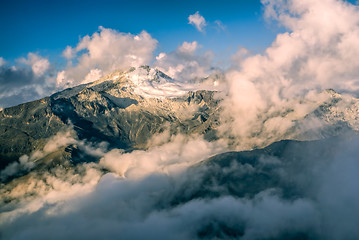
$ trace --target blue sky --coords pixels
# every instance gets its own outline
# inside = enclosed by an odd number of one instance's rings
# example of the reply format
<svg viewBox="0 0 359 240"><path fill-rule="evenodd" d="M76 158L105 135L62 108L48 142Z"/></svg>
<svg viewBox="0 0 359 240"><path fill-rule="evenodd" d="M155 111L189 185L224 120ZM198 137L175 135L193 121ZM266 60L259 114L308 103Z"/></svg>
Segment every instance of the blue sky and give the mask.
<svg viewBox="0 0 359 240"><path fill-rule="evenodd" d="M220 70L226 72L236 69L242 72L230 80L244 80L251 84L260 80L267 81L271 77L274 85L292 84L294 89L301 89L305 85L317 89L333 88L342 91L359 93L358 68L355 64L359 53L359 33L359 16L358 0L262 0L265 4L258 0L231 0L213 1L197 0L152 1L76 0L0 0L0 26L2 33L0 39L0 109L6 107L40 98L69 87L93 81L116 70L125 70L132 66L150 65L159 69L175 79L181 81L207 77L214 71ZM205 27L198 25L201 21L206 23ZM195 24L189 25L189 16Z"/></svg>
<svg viewBox="0 0 359 240"><path fill-rule="evenodd" d="M75 46L81 37L97 32L99 26L114 29L120 32L138 34L144 29L154 38L159 41L157 52L168 52L173 50L185 41L197 41L206 49L210 49L215 52L226 55L235 52L238 46L243 46L253 51L261 51L272 42L278 29L274 24L267 24L262 15L263 10L260 1L229 0L219 1L176 1L115 1L111 0L95 1L66 0L60 1L49 1L1 0L0 15L0 26L3 33L0 39L0 56L9 61L25 56L29 52L35 52L53 59L58 57L67 45ZM205 33L198 32L192 25L188 24L188 16L198 11L208 22ZM216 27L215 21L220 20L225 27L225 31L219 31Z"/></svg>

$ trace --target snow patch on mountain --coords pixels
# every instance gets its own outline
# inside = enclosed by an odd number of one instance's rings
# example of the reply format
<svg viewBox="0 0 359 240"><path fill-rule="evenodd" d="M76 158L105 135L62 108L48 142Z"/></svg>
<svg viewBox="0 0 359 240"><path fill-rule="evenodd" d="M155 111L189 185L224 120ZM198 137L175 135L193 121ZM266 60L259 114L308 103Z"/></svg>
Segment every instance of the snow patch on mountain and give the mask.
<svg viewBox="0 0 359 240"><path fill-rule="evenodd" d="M130 84L133 89L134 93L147 98L170 98L179 97L183 96L190 91L207 90L216 90L216 83L209 84L208 82L205 84L198 82L183 82L177 81L173 79L157 69L151 68L147 66L143 66L138 68L133 68L124 75L130 80Z"/></svg>

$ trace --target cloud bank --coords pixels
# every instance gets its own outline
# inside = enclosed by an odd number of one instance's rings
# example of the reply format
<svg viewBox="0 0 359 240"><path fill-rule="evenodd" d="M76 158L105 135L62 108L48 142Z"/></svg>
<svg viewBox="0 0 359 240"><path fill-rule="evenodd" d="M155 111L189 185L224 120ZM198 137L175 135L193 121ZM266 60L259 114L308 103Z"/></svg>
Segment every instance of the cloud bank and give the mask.
<svg viewBox="0 0 359 240"><path fill-rule="evenodd" d="M358 93L359 62L355 59L359 51L359 46L355 43L359 38L359 21L358 8L346 2L333 0L317 1L269 1L263 1L265 16L269 19L273 19L284 26L288 31L277 35L275 40L270 47L266 49L265 53L246 57L239 62L239 67L227 71L226 78L228 82L228 96L225 106L234 122L230 127L234 130L234 135L246 140L251 136L260 134L262 126L271 118L277 117L276 121L279 125L291 127L293 123L279 118L288 112L297 109L293 104L292 99L311 99L313 95L327 89L331 88L344 93Z"/></svg>
<svg viewBox="0 0 359 240"><path fill-rule="evenodd" d="M279 158L264 156L256 163L248 163L236 158L230 158L206 164L198 164L189 171L172 172L166 167L201 159L213 151L211 146L201 140L179 141L175 140L147 151L135 151L131 153L112 151L105 154L99 165L93 164L81 164L73 170L56 169L29 183L28 189L41 196L31 200L26 200L24 193L26 189L23 184L1 196L16 195L21 208L1 206L2 214L0 225L3 237L7 239L18 239L29 238L44 239L50 236L54 239L62 239L70 236L77 239L91 239L120 237L124 239L162 238L177 239L229 239L233 238L254 239L355 239L359 234L355 224L358 220L359 213L357 188L359 164L357 160L358 151L355 147L359 142L359 138L355 136L317 142L304 145L292 145L285 149L295 158ZM260 189L247 196L237 189L249 190L256 186L246 178L260 174L270 178L270 182L276 182L273 186L260 185ZM115 172L102 175L100 165ZM208 145L208 151L202 151L197 146L203 144ZM229 180L221 184L221 178ZM293 193L286 195L286 190Z"/></svg>

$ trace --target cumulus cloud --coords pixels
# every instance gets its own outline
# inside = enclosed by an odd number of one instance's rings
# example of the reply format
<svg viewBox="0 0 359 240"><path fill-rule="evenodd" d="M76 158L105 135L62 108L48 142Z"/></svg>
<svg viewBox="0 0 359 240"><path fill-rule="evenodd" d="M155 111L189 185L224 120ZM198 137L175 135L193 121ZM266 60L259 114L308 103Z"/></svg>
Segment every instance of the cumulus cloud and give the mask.
<svg viewBox="0 0 359 240"><path fill-rule="evenodd" d="M4 65L5 65L6 62L3 57L0 57L0 67Z"/></svg>
<svg viewBox="0 0 359 240"><path fill-rule="evenodd" d="M198 78L204 78L208 76L212 72L213 68L213 62L214 54L209 51L200 54L200 46L196 40L192 42L185 42L174 51L169 53L161 53L156 57L156 61L154 64L155 67L167 74L171 77L177 80L182 81L187 81L192 80Z"/></svg>
<svg viewBox="0 0 359 240"><path fill-rule="evenodd" d="M157 40L153 39L147 32L143 31L137 35L122 33L112 29L100 27L98 32L81 38L76 47L67 46L62 54L67 60L67 66L63 69L55 69L51 65L48 59L41 56L35 53L28 53L27 58L21 58L16 60L17 64L14 66L6 66L6 61L0 57L0 107L7 107L28 101L34 100L71 86L92 82L115 70L128 70L129 67L136 67L150 64L153 59L153 52L157 45Z"/></svg>
<svg viewBox="0 0 359 240"><path fill-rule="evenodd" d="M189 20L188 24L191 24L195 26L198 31L203 32L204 32L204 29L207 24L205 18L199 14L199 11L196 12L196 13L189 16L188 19Z"/></svg>
<svg viewBox="0 0 359 240"><path fill-rule="evenodd" d="M100 27L99 31L90 36L88 35L82 38L75 48L69 46L63 51L63 56L69 60L68 67L64 70L59 72L57 76L57 85L63 87L77 85L77 84L90 82L98 79L104 75L119 69L126 70L130 67L135 67L148 64L150 63L153 57L153 52L155 49L157 44L157 40L153 39L147 32L143 31L140 34L136 35L122 33L111 29Z"/></svg>
<svg viewBox="0 0 359 240"><path fill-rule="evenodd" d="M321 88L331 88L340 90L355 91L358 89L357 83L358 77L357 63L353 60L359 49L354 43L359 37L359 17L357 17L358 8L346 2L330 0L317 2L307 1L262 1L265 6L265 15L278 21L286 27L289 31L278 35L272 46L266 50L267 55L261 56L256 56L243 63L244 68L256 67L257 71L250 77L258 79L261 74L268 74L271 80L276 81L275 83L288 82L289 88L284 92L286 97L297 94L306 89ZM260 69L259 64L265 64ZM280 75L284 79L279 79Z"/></svg>
<svg viewBox="0 0 359 240"><path fill-rule="evenodd" d="M228 90L230 97L226 104L230 108L229 112L235 119L235 123L232 127L236 135L245 138L258 134L265 117L276 116L278 112L285 112L289 109L293 109L293 99L305 98L321 91L330 88L343 92L355 92L359 90L358 86L359 66L356 60L359 50L357 42L359 38L359 18L357 7L342 1L328 0L316 2L295 0L290 1L263 0L265 16L278 22L289 30L278 35L270 47L266 49L265 53L247 57L240 61L238 68L228 71L226 75L229 85Z"/></svg>
<svg viewBox="0 0 359 240"><path fill-rule="evenodd" d="M53 92L55 88L55 82L51 75L53 71L51 67L48 59L34 53L29 53L27 58L21 58L16 60L17 64L13 66L7 66L4 61L4 65L0 66L0 107L4 108L43 97Z"/></svg>
<svg viewBox="0 0 359 240"><path fill-rule="evenodd" d="M18 61L27 65L30 66L35 76L39 77L41 76L49 69L50 65L48 59L40 57L39 55L32 53L30 53L29 52L27 60L26 58L20 58Z"/></svg>

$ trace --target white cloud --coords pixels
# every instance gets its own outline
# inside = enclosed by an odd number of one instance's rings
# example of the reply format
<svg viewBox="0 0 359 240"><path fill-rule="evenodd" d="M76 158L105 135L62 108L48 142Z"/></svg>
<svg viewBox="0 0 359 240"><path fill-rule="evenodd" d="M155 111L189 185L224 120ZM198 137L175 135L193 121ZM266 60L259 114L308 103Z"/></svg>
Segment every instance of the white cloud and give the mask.
<svg viewBox="0 0 359 240"><path fill-rule="evenodd" d="M2 57L0 57L0 67L4 65L5 65L6 62L4 58Z"/></svg>
<svg viewBox="0 0 359 240"><path fill-rule="evenodd" d="M228 227L227 234L238 230L237 235L246 239L271 238L275 239L295 237L327 239L356 239L359 235L356 224L359 216L357 183L359 166L357 148L359 139L336 141L329 148L326 141L323 145L323 151L333 151L328 158L319 156L311 151L302 151L304 161L286 162L282 164L286 167L293 164L291 171L284 171L281 165L278 169L278 182L283 181L286 188L294 184L295 199L287 200L279 193L270 189L256 194L253 198L225 196L237 187L248 182L229 182L230 189L225 189L219 180L226 181L209 172L207 182L214 182L210 190L196 185L202 174L175 175L179 170L184 169L222 150L223 145L198 139L187 139L182 136L173 137L171 142L165 142L172 137L166 133L155 139L162 146L149 146L148 150L135 150L129 154L117 149L105 153L105 147L93 147L85 145L68 133L59 133L46 144L43 153L50 152L68 144L76 143L102 158L99 165L80 165L73 169L55 168L52 173L46 172L38 178L32 177L8 190L1 189L1 209L7 210L1 213L0 223L4 238L14 239L26 237L36 239L46 238L50 235L57 239L72 238L81 239L116 238L120 237L126 239L160 238L194 239L213 230L215 234L224 234L221 227ZM293 120L303 117L329 98L326 93L317 94L323 89L331 87L348 91L356 90L358 78L358 10L347 3L332 0L314 1L304 0L282 1L264 0L266 14L284 24L290 31L279 35L265 54L246 57L248 51L240 49L233 59L238 68L227 72L229 98L224 100L227 113L236 119L229 129L232 133L244 138L264 137L268 139L279 136L293 125ZM69 67L58 74L59 81L67 82L70 76L73 84L94 79L113 68L112 62L119 64L145 61L134 51L113 47L112 43L125 42L127 47L142 48L135 41L155 44L155 40L120 33L102 28L100 33L84 37L75 48L68 47L63 54L70 60L78 55L78 65ZM211 55L197 55L198 42L185 42L175 52L158 54L156 65L172 76L181 79L208 75ZM9 169L8 173L28 168L29 158L25 157ZM111 56L112 47L116 53L125 53L126 57ZM207 190L212 197L201 197L202 190ZM244 170L233 164L235 175ZM101 168L114 172L101 176ZM219 169L222 174L229 171L227 167ZM209 237L225 238L229 235L216 235ZM189 193L196 190L200 199ZM146 57L153 52L142 50ZM207 166L203 163L201 171L205 171ZM248 142L253 147L259 142ZM189 185L183 183L190 178ZM8 197L17 201L6 201ZM259 169L261 175L266 173Z"/></svg>
<svg viewBox="0 0 359 240"><path fill-rule="evenodd" d="M192 42L183 42L183 43L179 48L178 46L178 51L181 53L188 55L193 55L196 51L197 49L198 51L199 46L197 42L198 41L194 41Z"/></svg>
<svg viewBox="0 0 359 240"><path fill-rule="evenodd" d="M73 59L76 55L76 49L71 48L73 47L67 46L63 52L62 54L65 58L69 60Z"/></svg>
<svg viewBox="0 0 359 240"><path fill-rule="evenodd" d="M169 53L160 53L156 58L157 61L154 64L155 67L167 74L171 77L177 80L184 81L188 81L197 78L202 78L206 77L211 73L213 62L214 57L213 53L209 51L203 53L199 53L200 45L195 41L191 42L185 42L174 51Z"/></svg>
<svg viewBox="0 0 359 240"><path fill-rule="evenodd" d="M68 85L68 83L66 77L66 71L63 70L63 71L58 72L56 78L56 82L57 86L64 86Z"/></svg>
<svg viewBox="0 0 359 240"><path fill-rule="evenodd" d="M109 152L100 160L100 166L105 168L117 174L122 177L127 177L134 179L143 178L151 174L158 173L175 174L184 170L188 167L203 160L209 156L220 152L224 150L226 146L223 142L208 142L200 138L196 139L188 139L184 136L179 135L172 137L171 141L160 146L154 146L147 150L138 150L128 153L124 153L120 150L116 149Z"/></svg>
<svg viewBox="0 0 359 240"><path fill-rule="evenodd" d="M245 48L241 47L238 47L238 49L236 53L231 56L231 61L234 68L240 66L241 62L247 58L250 54L249 50Z"/></svg>
<svg viewBox="0 0 359 240"><path fill-rule="evenodd" d="M28 57L19 59L19 62L23 63L31 67L32 70L35 75L35 76L40 77L49 69L50 65L50 64L49 60L38 55L34 53L28 53Z"/></svg>
<svg viewBox="0 0 359 240"><path fill-rule="evenodd" d="M219 237L224 238L241 237L245 239L285 239L297 237L313 239L356 239L359 233L357 227L359 208L357 203L359 199L357 188L359 164L357 160L358 152L358 137L353 138L309 144L304 148L297 145L287 149L290 154L300 158L278 159L261 159L259 164L250 168L238 159L238 164L223 167L230 158L199 164L195 168L184 174L167 174L163 166L180 163L182 158L186 163L187 155L202 156L201 150L202 144L197 145L190 141L186 145L178 144L176 152L183 152L174 158L167 151L171 144L163 148L133 153L135 158L128 158L131 163L125 162L126 154L113 152L106 156L111 163L109 169L119 173L127 173L127 178L121 178L112 173L102 175L95 165L85 164L72 169L58 168L52 172L45 172L40 180L29 175L30 181L21 182L10 190L0 190L4 199L9 196L17 198L18 202L7 202L1 213L0 224L5 239L20 239L24 236L31 239L46 239L49 235L55 239L73 238L82 239L115 238L119 236L123 239L198 239ZM254 187L252 182L246 182L246 176L257 176L258 173L271 182L276 182L275 186L257 182ZM136 174L129 174L133 163L138 165L140 171L145 169L147 174L138 179ZM253 197L247 196L239 197L231 193L243 188L255 192ZM155 155L155 163L160 165L154 168L150 158ZM209 153L211 146L206 143L205 152ZM255 190L257 186L264 187L264 190ZM328 153L328 143L333 154ZM282 191L287 192L291 196L286 196Z"/></svg>
<svg viewBox="0 0 359 240"><path fill-rule="evenodd" d="M77 141L74 136L75 136L75 132L72 130L68 130L70 131L63 132L59 132L54 136L46 143L43 149L44 153L50 153L55 151L61 147L76 143Z"/></svg>
<svg viewBox="0 0 359 240"><path fill-rule="evenodd" d="M95 80L106 74L118 69L126 70L130 67L134 67L149 64L153 58L153 52L157 44L157 40L153 39L148 33L144 31L137 35L127 34L118 32L115 30L100 27L99 32L95 32L92 36L87 35L81 39L75 48L69 46L63 51L63 56L69 60L69 65L65 70L58 73L57 80L58 86L71 86ZM71 60L77 59L77 64L73 65Z"/></svg>
<svg viewBox="0 0 359 240"><path fill-rule="evenodd" d="M9 107L11 106L40 98L50 94L55 90L55 80L51 76L53 73L53 69L51 68L49 60L34 53L28 53L27 58L16 59L16 65L11 66L3 65L0 69L0 107Z"/></svg>
<svg viewBox="0 0 359 240"><path fill-rule="evenodd" d="M204 32L204 27L207 25L205 20L204 17L199 14L199 11L198 11L194 14L189 16L188 18L189 22L187 23L194 25L198 31L203 32Z"/></svg>
<svg viewBox="0 0 359 240"><path fill-rule="evenodd" d="M302 99L315 92L330 88L346 92L359 92L359 63L357 59L359 52L359 9L346 2L331 0L318 1L302 0L285 1L279 0L263 0L266 16L277 21L288 29L288 32L280 33L270 47L266 49L265 54L259 54L245 58L238 58L238 54L234 59L239 67L228 72L226 76L229 83L229 90L230 100L226 103L229 109L230 115L236 119L232 129L239 136L244 137L257 136L262 130L262 123L269 117L276 117L278 112L283 112L293 108L294 99ZM284 123L284 125L290 127L290 124Z"/></svg>
<svg viewBox="0 0 359 240"><path fill-rule="evenodd" d="M96 69L91 69L89 73L85 76L85 79L80 83L89 83L94 81L97 80L103 76L103 73L101 69L95 68Z"/></svg>
<svg viewBox="0 0 359 240"><path fill-rule="evenodd" d="M349 90L355 90L359 89L357 85L359 72L357 61L353 61L359 52L359 48L356 42L359 38L359 22L358 9L352 5L341 1L330 0L320 1L268 1L262 1L265 6L265 16L275 19L288 28L288 32L278 35L271 47L266 50L266 55L256 57L257 64L265 64L261 71L256 74L269 74L274 79L273 72L280 73L290 85L287 94L292 94L300 90L317 87L322 88L329 88Z"/></svg>
<svg viewBox="0 0 359 240"><path fill-rule="evenodd" d="M9 177L13 176L21 172L26 172L32 169L35 165L35 163L29 159L30 158L26 155L24 155L19 158L19 161L9 164L5 169L1 170L0 175L0 180L5 180Z"/></svg>
<svg viewBox="0 0 359 240"><path fill-rule="evenodd" d="M78 140L76 133L72 128L71 124L66 131L60 131L55 135L48 139L42 150L36 150L30 154L30 160L37 160L48 154L52 153L63 147L69 146L74 144L88 155L99 157L103 156L107 148L107 143L103 142L93 145L89 143L84 140Z"/></svg>

